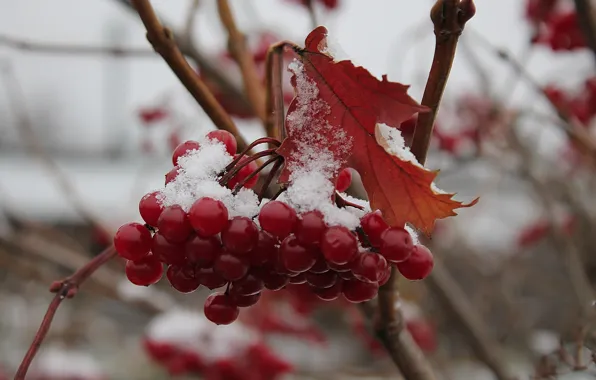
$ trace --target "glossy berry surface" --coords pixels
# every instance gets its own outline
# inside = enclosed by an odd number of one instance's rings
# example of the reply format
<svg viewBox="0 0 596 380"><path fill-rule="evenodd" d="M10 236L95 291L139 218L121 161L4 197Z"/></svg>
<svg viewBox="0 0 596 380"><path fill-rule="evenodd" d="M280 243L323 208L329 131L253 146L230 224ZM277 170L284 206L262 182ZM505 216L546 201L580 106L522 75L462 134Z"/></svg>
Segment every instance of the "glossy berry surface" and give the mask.
<svg viewBox="0 0 596 380"><path fill-rule="evenodd" d="M308 284L316 288L327 288L331 287L337 283L339 277L336 272L330 271L318 274L316 273L310 273L310 272L306 274L306 280Z"/></svg>
<svg viewBox="0 0 596 380"><path fill-rule="evenodd" d="M261 292L249 295L230 294L231 300L231 302L235 305L239 307L249 307L254 305L258 302L261 297Z"/></svg>
<svg viewBox="0 0 596 380"><path fill-rule="evenodd" d="M404 228L398 227L391 227L383 232L381 235L382 242L380 248L380 252L389 262L398 263L407 260L411 253L413 248L413 242L410 234Z"/></svg>
<svg viewBox="0 0 596 380"><path fill-rule="evenodd" d="M380 211L374 211L376 212L371 212L362 217L361 221L361 225L362 229L366 235L366 237L372 246L377 248L381 246L382 242L381 236L383 232L389 228L389 225L384 220Z"/></svg>
<svg viewBox="0 0 596 380"><path fill-rule="evenodd" d="M173 243L182 243L188 239L192 232L192 227L185 211L178 205L173 205L164 209L159 218L157 227L162 235L169 241Z"/></svg>
<svg viewBox="0 0 596 380"><path fill-rule="evenodd" d="M166 264L175 265L185 265L186 259L184 245L179 243L172 243L165 238L160 231L159 231L154 234L152 241L151 250L153 254L157 259Z"/></svg>
<svg viewBox="0 0 596 380"><path fill-rule="evenodd" d="M247 255L248 259L253 266L260 266L265 264L269 262L273 262L276 258L278 253L277 240L267 232L260 230L257 244Z"/></svg>
<svg viewBox="0 0 596 380"><path fill-rule="evenodd" d="M279 254L285 268L293 272L304 272L310 269L314 265L317 260L317 252L313 250L300 245L295 236L291 235L286 238L282 243L279 250Z"/></svg>
<svg viewBox="0 0 596 380"><path fill-rule="evenodd" d="M352 264L352 272L356 278L362 281L373 282L378 282L384 275L388 267L388 263L382 255L372 252L367 252L360 255Z"/></svg>
<svg viewBox="0 0 596 380"><path fill-rule="evenodd" d="M229 281L235 281L240 279L247 274L249 269L249 265L247 261L229 253L224 253L215 260L214 267L215 272L222 276L224 278Z"/></svg>
<svg viewBox="0 0 596 380"><path fill-rule="evenodd" d="M344 168L346 169L341 170L338 176L336 184L336 190L339 192L344 192L348 189L351 184L352 180L352 173L350 169L348 168Z"/></svg>
<svg viewBox="0 0 596 380"><path fill-rule="evenodd" d="M197 141L189 140L178 145L174 150L172 156L172 162L174 166L178 165L178 160L180 157L193 150L197 150L200 148L200 144Z"/></svg>
<svg viewBox="0 0 596 380"><path fill-rule="evenodd" d="M222 231L221 234L221 239L224 247L230 252L236 254L246 254L256 247L259 239L259 230L255 223L250 218L238 216L231 219Z"/></svg>
<svg viewBox="0 0 596 380"><path fill-rule="evenodd" d="M255 294L260 292L264 287L263 281L254 274L249 273L249 274L239 280L233 282L230 291L231 293L243 296L247 296Z"/></svg>
<svg viewBox="0 0 596 380"><path fill-rule="evenodd" d="M193 203L189 211L188 216L190 223L199 236L206 237L214 236L219 233L224 229L228 222L228 211L223 202L207 197L203 197Z"/></svg>
<svg viewBox="0 0 596 380"><path fill-rule="evenodd" d="M364 282L357 280L349 280L343 282L342 291L344 298L350 302L355 303L359 303L363 302L368 301L375 297L378 291L379 285L376 283Z"/></svg>
<svg viewBox="0 0 596 380"><path fill-rule="evenodd" d="M189 293L194 291L198 288L200 284L198 279L194 275L194 271L190 271L183 267L177 266L169 266L166 272L166 276L172 287L178 291L182 293Z"/></svg>
<svg viewBox="0 0 596 380"><path fill-rule="evenodd" d="M259 223L262 229L268 232L279 239L283 239L289 235L293 230L297 220L297 216L295 211L293 208L282 202L273 200L267 203L262 207L258 217Z"/></svg>
<svg viewBox="0 0 596 380"><path fill-rule="evenodd" d="M187 262L198 267L208 267L212 266L216 258L221 254L222 250L221 244L217 238L213 237L204 238L197 235L195 235L185 242L184 249L185 257Z"/></svg>
<svg viewBox="0 0 596 380"><path fill-rule="evenodd" d="M299 242L303 245L308 246L318 245L326 228L323 215L317 210L307 212L301 215L301 217L297 220L294 233Z"/></svg>
<svg viewBox="0 0 596 380"><path fill-rule="evenodd" d="M334 285L330 287L326 288L314 288L313 293L320 299L326 301L332 301L337 299L342 293L343 285L343 279L338 279Z"/></svg>
<svg viewBox="0 0 596 380"><path fill-rule="evenodd" d="M233 303L231 298L222 293L214 293L207 298L204 305L204 315L211 321L219 325L226 325L232 323L238 318L239 312L238 307Z"/></svg>
<svg viewBox="0 0 596 380"><path fill-rule="evenodd" d="M433 255L427 247L422 245L417 245L413 247L410 257L405 261L397 264L397 268L404 277L409 280L421 280L427 277L431 273L434 263Z"/></svg>
<svg viewBox="0 0 596 380"><path fill-rule="evenodd" d="M321 250L327 261L339 265L348 263L356 257L358 253L358 244L356 239L352 233L345 227L341 226L331 226L324 233L321 242Z"/></svg>
<svg viewBox="0 0 596 380"><path fill-rule="evenodd" d="M195 276L199 279L200 284L212 290L224 286L228 281L219 274L215 272L213 268L196 268L195 271Z"/></svg>
<svg viewBox="0 0 596 380"><path fill-rule="evenodd" d="M176 178L178 174L179 168L180 167L176 166L170 170L165 176L165 183L166 185L174 181Z"/></svg>
<svg viewBox="0 0 596 380"><path fill-rule="evenodd" d="M119 255L124 258L130 260L138 260L148 255L151 248L151 243L152 237L150 232L144 225L137 223L128 223L121 226L117 231L114 237L114 246Z"/></svg>
<svg viewBox="0 0 596 380"><path fill-rule="evenodd" d="M212 139L218 140L224 144L228 153L232 156L234 156L237 150L237 142L234 136L230 132L223 130L215 130L207 133L206 137Z"/></svg>
<svg viewBox="0 0 596 380"><path fill-rule="evenodd" d="M161 278L163 274L163 264L153 256L151 255L136 261L127 261L125 268L125 273L129 281L135 285L144 286L148 286L158 282Z"/></svg>
<svg viewBox="0 0 596 380"><path fill-rule="evenodd" d="M139 211L141 216L145 222L151 226L156 227L160 215L164 208L158 200L159 191L155 191L147 194L142 197L139 203Z"/></svg>

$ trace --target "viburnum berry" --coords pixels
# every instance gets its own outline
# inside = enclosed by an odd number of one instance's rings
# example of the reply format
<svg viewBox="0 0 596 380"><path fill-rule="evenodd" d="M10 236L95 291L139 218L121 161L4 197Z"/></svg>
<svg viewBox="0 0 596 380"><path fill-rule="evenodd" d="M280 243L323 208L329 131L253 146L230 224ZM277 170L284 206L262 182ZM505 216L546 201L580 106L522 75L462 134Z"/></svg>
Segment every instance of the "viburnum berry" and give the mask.
<svg viewBox="0 0 596 380"><path fill-rule="evenodd" d="M306 280L308 284L316 288L328 288L334 286L338 279L337 273L332 271L327 272L318 274L310 272L306 273Z"/></svg>
<svg viewBox="0 0 596 380"><path fill-rule="evenodd" d="M326 229L324 218L321 212L314 210L305 213L297 220L294 233L301 245L308 246L318 245L322 236Z"/></svg>
<svg viewBox="0 0 596 380"><path fill-rule="evenodd" d="M183 156L190 151L194 150L198 150L200 148L200 144L197 141L189 140L178 145L174 150L172 156L172 161L174 166L178 165L178 159Z"/></svg>
<svg viewBox="0 0 596 380"><path fill-rule="evenodd" d="M305 271L294 276L289 277L289 283L293 285L299 285L307 283Z"/></svg>
<svg viewBox="0 0 596 380"><path fill-rule="evenodd" d="M252 266L260 266L269 262L274 262L278 254L278 249L276 245L277 242L275 238L265 231L260 230L257 245L247 255L247 256Z"/></svg>
<svg viewBox="0 0 596 380"><path fill-rule="evenodd" d="M343 168L345 169L341 170L338 176L335 187L338 192L344 192L348 189L351 184L352 180L352 173L350 169L351 168Z"/></svg>
<svg viewBox="0 0 596 380"><path fill-rule="evenodd" d="M351 277L352 276L351 267L352 263L348 262L343 264L336 264L332 262L327 262L328 267L332 270L340 274L344 273L348 273ZM357 257L356 255L355 260Z"/></svg>
<svg viewBox="0 0 596 380"><path fill-rule="evenodd" d="M231 219L221 232L221 239L224 246L229 252L236 254L245 254L249 252L257 246L259 238L259 230L255 223L250 218L238 216Z"/></svg>
<svg viewBox="0 0 596 380"><path fill-rule="evenodd" d="M336 272L340 278L341 278L344 280L352 280L356 279L356 278L350 269L347 271L340 272L336 271Z"/></svg>
<svg viewBox="0 0 596 380"><path fill-rule="evenodd" d="M148 286L157 283L161 278L163 274L163 265L154 255L150 255L136 261L127 261L125 268L125 273L129 281L134 284L140 286Z"/></svg>
<svg viewBox="0 0 596 380"><path fill-rule="evenodd" d="M254 274L250 273L241 279L233 282L230 288L230 293L239 295L243 296L247 296L252 295L258 293L262 290L264 286L263 281Z"/></svg>
<svg viewBox="0 0 596 380"><path fill-rule="evenodd" d="M173 265L184 265L186 261L185 250L184 245L180 243L172 243L165 238L160 231L159 231L154 234L152 241L151 250L154 256L162 262L166 264Z"/></svg>
<svg viewBox="0 0 596 380"><path fill-rule="evenodd" d="M313 293L320 299L326 301L332 301L338 298L342 293L343 284L344 280L338 278L336 282L333 286L326 288L313 288Z"/></svg>
<svg viewBox="0 0 596 380"><path fill-rule="evenodd" d="M355 303L359 303L363 302L368 301L375 297L378 291L379 285L376 283L367 282L363 282L358 280L349 280L343 282L342 291L344 298L350 302Z"/></svg>
<svg viewBox="0 0 596 380"><path fill-rule="evenodd" d="M174 181L176 178L178 174L178 172L180 168L179 166L176 166L170 170L165 176L165 185L166 185Z"/></svg>
<svg viewBox="0 0 596 380"><path fill-rule="evenodd" d="M261 296L260 292L250 295L230 294L231 300L231 302L235 305L239 307L249 307L255 305L259 300Z"/></svg>
<svg viewBox="0 0 596 380"><path fill-rule="evenodd" d="M214 293L207 298L204 305L204 315L211 321L219 325L226 325L232 323L238 318L239 310L230 297L222 293Z"/></svg>
<svg viewBox="0 0 596 380"><path fill-rule="evenodd" d="M158 219L162 212L164 208L161 204L158 199L159 191L155 191L150 193L149 193L142 197L139 203L139 211L141 216L145 222L151 226L156 227Z"/></svg>
<svg viewBox="0 0 596 380"><path fill-rule="evenodd" d="M285 239L293 230L297 220L297 216L295 210L285 203L274 200L265 204L260 210L258 218L261 228L279 239Z"/></svg>
<svg viewBox="0 0 596 380"><path fill-rule="evenodd" d="M383 232L381 235L381 241L380 252L389 262L398 263L407 260L411 253L413 248L413 243L411 235L404 228L398 227L391 227Z"/></svg>
<svg viewBox="0 0 596 380"><path fill-rule="evenodd" d="M409 258L405 261L397 264L397 268L404 277L409 280L421 280L427 277L432 270L434 263L433 255L427 247L422 245L415 245L412 250Z"/></svg>
<svg viewBox="0 0 596 380"><path fill-rule="evenodd" d="M279 254L285 268L293 272L304 272L310 269L315 263L317 259L317 251L310 249L299 244L295 236L290 234L282 243L279 250Z"/></svg>
<svg viewBox="0 0 596 380"><path fill-rule="evenodd" d="M339 265L348 263L356 257L358 253L358 244L356 239L352 233L345 226L331 226L324 233L321 242L321 250L328 262Z"/></svg>
<svg viewBox="0 0 596 380"><path fill-rule="evenodd" d="M362 217L360 222L362 229L366 235L366 237L372 246L378 248L382 245L381 234L390 227L385 221L382 216L381 212L378 209L377 211L371 212L367 214Z"/></svg>
<svg viewBox="0 0 596 380"><path fill-rule="evenodd" d="M266 288L273 291L281 290L283 288L289 283L289 277L285 275L279 274L272 271L267 271L265 270L261 272L260 271L259 276L262 280L265 287Z"/></svg>
<svg viewBox="0 0 596 380"><path fill-rule="evenodd" d="M228 222L228 211L223 202L207 197L203 197L194 202L189 211L188 216L190 222L197 234L203 237L208 237L213 236L219 233L224 229Z"/></svg>
<svg viewBox="0 0 596 380"><path fill-rule="evenodd" d="M236 256L229 253L224 253L215 259L214 268L215 272L219 274L224 278L229 281L235 281L240 279L247 274L249 269L249 265L247 261L241 258Z"/></svg>
<svg viewBox="0 0 596 380"><path fill-rule="evenodd" d="M317 260L313 266L309 269L309 272L317 274L319 274L327 272L330 270L329 266L326 261L323 255L319 252L317 256Z"/></svg>
<svg viewBox="0 0 596 380"><path fill-rule="evenodd" d="M212 266L216 258L221 254L222 250L221 244L217 238L213 237L204 238L195 234L194 236L185 242L184 249L186 259L189 263L198 267L208 267Z"/></svg>
<svg viewBox="0 0 596 380"><path fill-rule="evenodd" d="M212 290L224 286L228 281L219 274L215 272L213 268L195 268L195 276L199 279L200 284Z"/></svg>
<svg viewBox="0 0 596 380"><path fill-rule="evenodd" d="M114 246L119 255L124 258L130 260L139 260L148 255L151 248L151 241L152 239L150 231L144 226L138 223L128 223L121 226L117 231L114 237Z"/></svg>
<svg viewBox="0 0 596 380"><path fill-rule="evenodd" d="M356 278L362 281L377 282L381 279L388 266L386 259L382 255L372 252L366 252L357 257L359 258L352 263L352 272Z"/></svg>
<svg viewBox="0 0 596 380"><path fill-rule="evenodd" d="M235 137L230 132L223 130L215 130L207 133L206 137L212 139L218 140L224 144L228 153L232 156L236 155L237 147L237 142Z"/></svg>
<svg viewBox="0 0 596 380"><path fill-rule="evenodd" d="M169 241L173 243L182 243L188 239L192 232L192 227L185 211L178 205L173 205L164 209L158 220L157 226L161 234Z"/></svg>
<svg viewBox="0 0 596 380"><path fill-rule="evenodd" d="M247 156L240 160L237 166L240 166L241 168L236 175L229 180L227 184L228 188L233 189L240 183L244 181L248 176L258 169L256 161L246 162L251 158ZM253 176L250 180L246 181L243 187L246 188L251 188L255 186L258 180L258 176Z"/></svg>
<svg viewBox="0 0 596 380"><path fill-rule="evenodd" d="M378 282L380 287L381 286L385 285L388 281L391 275L392 268L391 265L387 265L389 266L381 273L381 274Z"/></svg>
<svg viewBox="0 0 596 380"><path fill-rule="evenodd" d="M191 275L186 268L178 266L169 266L166 272L166 276L173 288L182 293L189 293L194 291L198 288L200 284L198 278L194 274L194 270Z"/></svg>

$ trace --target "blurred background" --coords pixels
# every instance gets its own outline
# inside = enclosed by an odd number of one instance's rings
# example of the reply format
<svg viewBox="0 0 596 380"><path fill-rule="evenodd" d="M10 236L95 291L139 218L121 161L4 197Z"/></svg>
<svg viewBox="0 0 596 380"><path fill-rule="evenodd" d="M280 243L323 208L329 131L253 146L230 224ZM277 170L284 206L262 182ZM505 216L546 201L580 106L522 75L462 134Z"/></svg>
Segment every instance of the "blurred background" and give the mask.
<svg viewBox="0 0 596 380"><path fill-rule="evenodd" d="M477 0L477 14L465 28L436 126L427 167L442 170L437 183L463 201L482 198L476 207L459 211L459 217L439 221L429 244L437 261L434 273L424 282L400 284L407 329L429 358L439 379L596 379L591 347L596 347L592 330L594 291L596 280L596 93L595 50L581 28L572 0ZM0 317L0 379L11 378L30 343L50 301L49 284L70 274L111 243L111 234L125 221L138 221L138 200L147 192L159 188L171 164L171 152L180 142L203 134L215 128L160 57L152 52L140 20L126 0L0 0ZM205 324L201 306L208 292L179 295L164 282L147 289L126 282L121 263L113 261L87 282L78 296L62 305L31 371L31 379L92 379L237 378L207 371L204 362L260 362L269 379L368 379L401 378L373 336L357 308L341 302L320 303L296 289L267 297L234 328ZM428 16L433 1L352 0L312 1L311 9L300 0L229 1L261 72L268 45L284 39L301 44L314 25L325 25L342 55L380 77L411 85L410 94L420 100L434 51L433 29ZM214 0L151 1L165 24L173 30L183 50L250 141L265 135L259 119L254 118L242 92L240 71L227 51L227 34L220 21ZM292 88L286 83L284 98L291 100ZM363 194L356 179L350 191ZM592 2L592 20L596 19L596 2ZM404 134L414 124L404 123Z"/></svg>

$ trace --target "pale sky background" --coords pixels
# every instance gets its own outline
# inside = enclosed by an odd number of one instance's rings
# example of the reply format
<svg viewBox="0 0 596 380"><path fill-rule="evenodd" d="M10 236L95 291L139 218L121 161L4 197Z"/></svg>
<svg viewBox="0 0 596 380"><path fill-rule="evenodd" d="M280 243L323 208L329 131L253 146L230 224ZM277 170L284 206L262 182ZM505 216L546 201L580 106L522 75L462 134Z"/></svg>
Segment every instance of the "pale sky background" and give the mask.
<svg viewBox="0 0 596 380"><path fill-rule="evenodd" d="M166 93L176 94L176 107L191 121L189 137L212 127L162 60L158 58L133 58L124 60L96 56L88 57L21 52L0 45L0 64L10 63L24 90L29 111L39 134L49 144L93 152L106 148L107 143L116 141L129 149L131 154L125 161L101 162L77 159L61 159L59 163L83 195L88 198L90 207L114 224L134 217L138 199L145 191L160 186L169 164L167 155L149 162L137 153L140 135L147 133L135 118L138 107L154 103ZM329 29L330 35L354 62L365 67L375 75L389 74L389 79L412 85L411 96L420 99L434 47L431 23L428 16L433 0L342 0L340 10L331 13L319 12L319 22ZM103 46L149 47L139 17L113 0L0 0L0 34L41 42L67 43ZM517 56L523 55L530 30L523 18L524 0L477 0L477 15L470 21L464 35L490 77L496 94L505 94L509 89L512 75L507 65L497 60L476 36L482 36L496 46L505 48ZM21 215L37 218L71 218L77 216L51 178L34 160L0 152L0 198L6 208ZM235 0L231 3L243 30L273 29L283 38L301 44L311 28L308 14L302 7L283 0ZM542 82L555 81L568 85L580 82L593 67L588 52L554 54L543 48L536 48L527 65L528 71ZM224 33L216 14L214 0L202 0L202 8L193 34L204 52L218 52L225 44ZM445 101L453 101L453 94L479 91L477 77L461 51L455 61ZM1 140L13 144L18 141L14 120L6 95L4 78L0 78L0 121ZM155 0L154 5L170 24L181 25L190 2L185 0ZM514 97L506 97L515 106L538 102L527 86L519 85ZM445 189L459 191L464 197L476 195L464 189ZM553 145L546 140L541 148L548 151ZM256 137L258 130L251 128L248 137Z"/></svg>

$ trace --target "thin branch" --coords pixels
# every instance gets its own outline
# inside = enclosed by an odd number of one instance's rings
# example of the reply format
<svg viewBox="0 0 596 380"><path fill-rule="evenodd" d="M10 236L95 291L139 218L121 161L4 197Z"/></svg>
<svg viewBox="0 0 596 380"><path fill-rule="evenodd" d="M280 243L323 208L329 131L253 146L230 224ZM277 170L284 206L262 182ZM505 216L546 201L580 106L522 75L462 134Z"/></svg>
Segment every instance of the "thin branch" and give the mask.
<svg viewBox="0 0 596 380"><path fill-rule="evenodd" d="M311 28L314 29L319 25L313 0L306 0L306 5L308 10L311 23Z"/></svg>
<svg viewBox="0 0 596 380"><path fill-rule="evenodd" d="M110 56L116 58L155 58L154 52L148 49L113 47L107 47L83 45L30 41L6 35L0 35L0 44L18 50L37 53L62 54L69 55L99 55Z"/></svg>
<svg viewBox="0 0 596 380"><path fill-rule="evenodd" d="M182 37L190 44L194 43L193 42L192 33L194 29L197 16L198 10L200 4L200 0L193 0L188 11L185 24L184 25Z"/></svg>
<svg viewBox="0 0 596 380"><path fill-rule="evenodd" d="M132 3L135 7L147 31L147 38L157 53L161 55L181 82L210 118L217 128L225 130L233 134L238 142L239 149L244 149L247 145L244 139L230 117L195 71L188 63L178 47L174 39L171 31L163 26L157 17L149 0L132 0Z"/></svg>
<svg viewBox="0 0 596 380"><path fill-rule="evenodd" d="M589 0L574 0L576 11L580 26L584 35L586 39L587 44L591 50L595 59L596 59L596 16L595 11L592 7Z"/></svg>
<svg viewBox="0 0 596 380"><path fill-rule="evenodd" d="M78 270L75 273L64 280L53 283L50 290L56 294L51 302L31 345L28 350L23 359L13 380L24 380L31 363L36 355L48 332L56 312L62 301L66 298L73 298L76 294L80 285L100 267L115 256L116 252L113 247L109 247L96 257Z"/></svg>
<svg viewBox="0 0 596 380"><path fill-rule="evenodd" d="M267 136L278 139L282 138L284 127L285 117L284 113L283 90L282 84L283 76L283 52L286 46L292 46L287 42L280 42L271 46L268 50L266 58L266 111L267 119L265 125Z"/></svg>
<svg viewBox="0 0 596 380"><path fill-rule="evenodd" d="M434 123L451 69L459 37L463 30L465 23L475 14L475 7L472 0L437 0L431 11L430 16L434 26L434 31L436 38L435 53L421 105L429 106L430 112L419 115L413 139L411 150L421 164L425 162L428 151ZM411 380L430 380L435 378L430 365L417 347L412 344L408 344L407 334L403 328L403 317L400 310L396 308L398 297L397 281L399 276L394 267L390 279L379 291L378 302L379 318L376 328L377 334L384 345L406 379Z"/></svg>
<svg viewBox="0 0 596 380"><path fill-rule="evenodd" d="M244 90L255 114L259 119L265 122L267 118L265 111L265 91L252 55L246 44L246 38L238 29L229 4L227 0L218 0L217 4L219 16L228 34L228 49L234 59L238 64L242 75L244 86Z"/></svg>

